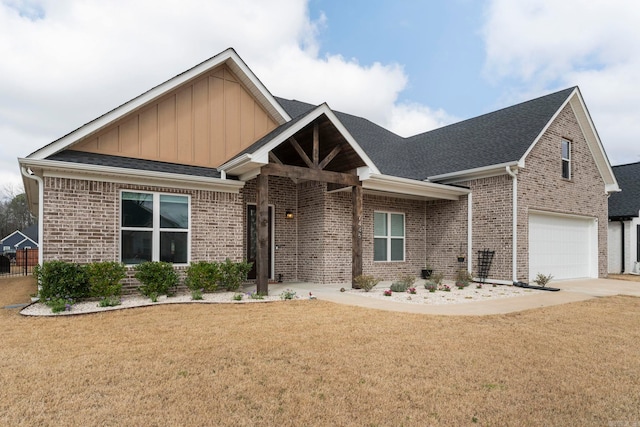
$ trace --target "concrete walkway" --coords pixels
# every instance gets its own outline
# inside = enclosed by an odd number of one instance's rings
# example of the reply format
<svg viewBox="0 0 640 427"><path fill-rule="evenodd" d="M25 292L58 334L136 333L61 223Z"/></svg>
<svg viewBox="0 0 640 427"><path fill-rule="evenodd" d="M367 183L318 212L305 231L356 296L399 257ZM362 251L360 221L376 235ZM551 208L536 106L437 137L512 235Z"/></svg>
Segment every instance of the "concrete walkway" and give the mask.
<svg viewBox="0 0 640 427"><path fill-rule="evenodd" d="M278 294L285 289L290 289L296 291L297 295L305 297L310 292L319 299L342 304L382 310L413 313L441 315L472 316L511 313L531 309L587 300L592 298L617 295L627 295L640 297L640 282L603 279L582 279L580 280L554 281L551 286L562 289L557 292L541 292L534 295L519 296L488 301L467 302L456 304L434 305L425 305L411 304L384 300L340 292L340 288L350 289L350 284L326 285L311 283L297 283L269 284L269 294Z"/></svg>

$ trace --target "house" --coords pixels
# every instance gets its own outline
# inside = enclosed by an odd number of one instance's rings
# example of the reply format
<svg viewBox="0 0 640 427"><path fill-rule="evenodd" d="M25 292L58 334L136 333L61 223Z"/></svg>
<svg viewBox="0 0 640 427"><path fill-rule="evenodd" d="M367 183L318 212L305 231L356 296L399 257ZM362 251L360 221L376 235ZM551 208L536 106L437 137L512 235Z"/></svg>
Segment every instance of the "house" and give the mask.
<svg viewBox="0 0 640 427"><path fill-rule="evenodd" d="M22 230L17 230L0 240L0 246L2 254L15 256L16 251L27 249L38 249L38 227L36 223Z"/></svg>
<svg viewBox="0 0 640 427"><path fill-rule="evenodd" d="M478 251L488 249L495 252L488 279L499 284L530 279L540 272L559 278L596 277L607 275L607 196L620 189L579 89L575 87L405 139L363 118L332 110L327 104L316 105L274 97L233 50L228 49L19 160L31 210L39 212L43 260L60 259L83 263L101 260L118 260L130 265L146 260L170 260L179 270L196 260L246 259L256 264L250 276L256 279L258 290L265 291L270 278L328 283L348 282L363 272L385 280L408 274L417 275L426 264L452 278L459 270L478 271Z"/></svg>
<svg viewBox="0 0 640 427"><path fill-rule="evenodd" d="M621 188L622 192L611 195L609 199L609 255L608 272L616 274L623 273L640 274L640 162L630 164L614 166L613 170Z"/></svg>

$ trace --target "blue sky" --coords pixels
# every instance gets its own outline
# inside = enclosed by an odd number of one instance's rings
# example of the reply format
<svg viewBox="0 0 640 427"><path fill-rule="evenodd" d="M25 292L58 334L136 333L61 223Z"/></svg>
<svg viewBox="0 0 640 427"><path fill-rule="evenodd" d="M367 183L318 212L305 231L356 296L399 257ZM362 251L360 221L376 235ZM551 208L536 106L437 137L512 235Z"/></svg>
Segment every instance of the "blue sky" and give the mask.
<svg viewBox="0 0 640 427"><path fill-rule="evenodd" d="M456 0L432 2L418 1L355 1L343 2L327 0L312 0L309 4L312 18L318 18L323 12L327 18L326 25L318 37L322 54L338 53L348 58L356 58L360 63L385 62L392 61L400 63L409 77L409 82L405 90L400 93L399 101L423 102L427 99L430 106L443 109L458 117L468 118L496 108L496 99L501 95L497 89L490 86L482 76L484 49L481 33L482 29L483 2L475 0Z"/></svg>
<svg viewBox="0 0 640 427"><path fill-rule="evenodd" d="M16 159L22 157L227 48L232 46L274 95L315 103L327 102L334 109L362 116L406 136L481 114L569 87L579 85L612 165L640 161L640 85L636 84L640 69L640 3L633 0L441 0L426 1L248 0L181 1L137 0L107 2L96 0L0 0L0 137L0 183L16 185L21 182Z"/></svg>

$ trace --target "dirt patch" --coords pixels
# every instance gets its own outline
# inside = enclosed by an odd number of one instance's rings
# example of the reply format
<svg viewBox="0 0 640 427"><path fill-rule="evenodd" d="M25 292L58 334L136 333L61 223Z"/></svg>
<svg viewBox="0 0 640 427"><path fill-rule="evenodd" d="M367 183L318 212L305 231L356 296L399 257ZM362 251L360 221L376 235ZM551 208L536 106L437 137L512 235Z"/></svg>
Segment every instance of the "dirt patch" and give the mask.
<svg viewBox="0 0 640 427"><path fill-rule="evenodd" d="M602 425L640 420L640 395L636 392L640 377L640 298L617 296L505 315L474 317L445 317L377 311L315 300L292 301L258 305L168 305L65 318L30 318L8 309L1 318L0 369L3 385L0 389L0 425L437 425Z"/></svg>
<svg viewBox="0 0 640 427"><path fill-rule="evenodd" d="M608 277L609 279L630 281L639 282L640 282L640 275L626 274L609 274Z"/></svg>

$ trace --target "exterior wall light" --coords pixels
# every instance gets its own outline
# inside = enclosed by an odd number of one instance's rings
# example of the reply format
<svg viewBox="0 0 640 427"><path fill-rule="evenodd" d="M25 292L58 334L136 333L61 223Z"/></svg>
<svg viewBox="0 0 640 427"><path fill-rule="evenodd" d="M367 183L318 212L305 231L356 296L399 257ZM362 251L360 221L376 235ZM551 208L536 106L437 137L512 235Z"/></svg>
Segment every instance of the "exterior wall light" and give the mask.
<svg viewBox="0 0 640 427"><path fill-rule="evenodd" d="M293 219L294 217L294 216L293 212L292 212L288 210L287 210L285 214L285 218L288 219Z"/></svg>

